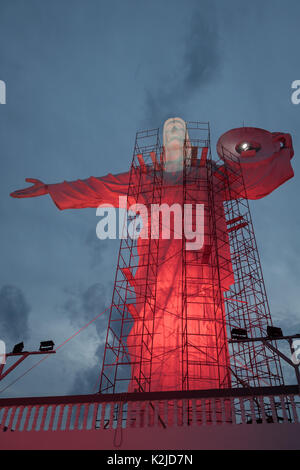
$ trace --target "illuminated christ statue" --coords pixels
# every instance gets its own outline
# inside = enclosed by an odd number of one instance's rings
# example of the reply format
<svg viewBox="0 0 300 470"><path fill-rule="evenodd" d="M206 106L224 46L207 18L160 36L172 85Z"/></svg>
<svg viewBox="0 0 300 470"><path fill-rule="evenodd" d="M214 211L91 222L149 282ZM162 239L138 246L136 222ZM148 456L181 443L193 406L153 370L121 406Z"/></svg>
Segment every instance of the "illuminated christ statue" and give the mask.
<svg viewBox="0 0 300 470"><path fill-rule="evenodd" d="M153 356L151 375L151 391L180 390L182 381L182 345L183 337L181 311L182 313L182 266L183 260L182 241L174 236L170 239L160 239L159 246L156 299L157 311L154 320L150 308L147 312L144 293L139 286L139 281L145 279L147 267L144 261L147 251L147 240L138 241L139 266L134 275L134 285L136 301L133 317L135 321L127 339L127 347L130 355L134 358L137 353L136 339L141 333L141 323L139 317L143 311L144 325L154 327L155 333L152 352ZM215 307L213 293L217 287L226 292L234 282L225 217L219 217L217 230L223 234L223 242L218 254L222 257L222 286L214 286L211 273L212 267L208 258L203 262L203 251L212 243L205 214L204 219L204 242L200 249L186 251L186 257L196 262L188 264L187 278L211 279L208 283L187 285L187 294L191 300L188 304L187 315L189 389L202 389L230 387L229 365L226 332L224 328L224 309ZM243 128L230 131L220 138L218 148L224 146L241 160L246 193L239 196L251 199L259 199L269 194L280 185L293 176L290 160L293 155L292 143L289 134L273 133L253 128ZM95 208L106 203L118 208L119 196L127 196L130 171L123 173L54 184L46 184L36 179L25 179L32 184L29 188L13 192L11 196L17 198L33 197L49 194L60 210L70 209ZM188 139L186 124L181 118L171 118L165 122L163 131L164 163L161 204L166 204L170 207L174 204L183 204L183 166L187 167L190 175L195 174L200 185L190 188L195 196L195 204L208 206L207 175L206 167L191 165L191 154L187 145ZM139 365L132 364L132 382L129 386L129 392L135 389L133 378L138 374L137 369ZM223 211L223 197L219 195L215 203L218 211ZM145 186L151 177L151 172L145 172L142 176ZM146 349L148 339L144 339ZM144 370L145 375L151 372Z"/></svg>

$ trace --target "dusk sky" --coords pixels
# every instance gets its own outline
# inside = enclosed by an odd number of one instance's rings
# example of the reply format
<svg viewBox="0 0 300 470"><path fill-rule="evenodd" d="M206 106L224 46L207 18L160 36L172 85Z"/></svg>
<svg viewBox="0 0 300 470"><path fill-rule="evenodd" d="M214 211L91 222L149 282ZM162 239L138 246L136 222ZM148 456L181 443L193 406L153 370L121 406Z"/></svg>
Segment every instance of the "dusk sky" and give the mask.
<svg viewBox="0 0 300 470"><path fill-rule="evenodd" d="M285 333L300 333L299 281L300 277L300 166L299 159L300 137L300 105L291 104L291 83L300 78L299 59L300 34L299 30L300 4L298 0L253 0L249 2L238 0L147 0L0 0L0 80L6 81L7 103L0 106L1 211L0 338L6 342L9 351L15 343L23 340L27 349L38 349L40 340L54 339L56 347L110 305L119 240L98 241L95 230L98 220L95 209L59 211L49 196L18 200L8 196L12 191L26 187L25 177L38 178L47 184L126 171L130 166L136 130L161 127L166 118L178 116L188 121L210 121L213 155L218 137L229 129L244 125L292 133L295 152L293 163L295 176L266 198L251 202L252 215L274 324L282 327ZM1 396L50 395L96 392L108 317L107 311L103 316L45 361L14 383L37 359L29 359L0 384ZM295 382L293 375L287 372L287 381Z"/></svg>

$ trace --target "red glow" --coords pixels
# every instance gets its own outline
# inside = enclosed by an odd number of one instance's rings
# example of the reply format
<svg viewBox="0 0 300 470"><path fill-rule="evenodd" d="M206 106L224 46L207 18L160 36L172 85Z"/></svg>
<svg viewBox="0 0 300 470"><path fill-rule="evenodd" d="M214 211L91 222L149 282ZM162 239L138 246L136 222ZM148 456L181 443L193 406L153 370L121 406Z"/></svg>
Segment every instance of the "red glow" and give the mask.
<svg viewBox="0 0 300 470"><path fill-rule="evenodd" d="M127 345L131 361L131 380L129 391L140 390L144 378L151 377L151 391L230 387L230 377L223 295L234 281L227 233L246 227L247 223L227 227L223 209L223 201L229 199L226 191L215 194L213 208L217 215L213 234L210 212L212 205L209 195L206 164L207 148L203 150L197 166L197 158L188 147L189 177L195 181L188 188L190 200L205 206L204 235L204 245L201 250L186 251L182 240L164 240L160 239L155 272L149 269L149 240L138 239L138 267L135 273L124 267L123 274L135 292L136 304L127 308L135 322L127 338ZM228 184L236 194L236 198L258 199L270 193L294 174L289 160L293 154L290 137L284 134L272 134L260 129L241 128L231 131L220 138L218 145L218 151L225 146L240 159L244 182L243 190L238 190L236 180L229 177ZM128 200L129 205L138 202L149 206L153 201L153 192L145 190L154 182L140 153L137 157L141 167L136 172L120 174L48 185L47 190L59 209L97 207L101 204L110 204L117 207L120 195L127 196L129 185L143 188L142 200L136 201L132 195ZM165 169L160 203L171 205L175 203L184 204L182 175L179 171L183 164L180 151L183 139L174 140L170 133L171 148L164 155ZM239 155L236 151L236 143L251 137L260 142L261 147L255 156ZM220 184L228 175L228 166L234 168L234 162L227 162L227 167L217 167L212 178ZM14 193L14 197L29 197L30 189ZM35 195L45 194L45 188L38 181ZM152 153L151 157L154 167L161 165ZM229 224L235 224L241 217L232 219ZM120 350L118 360L122 361L124 353ZM185 128L179 122L180 132ZM119 338L120 349L124 347ZM173 177L176 170L180 175ZM145 294L153 289L152 295ZM238 303L242 300L232 299Z"/></svg>

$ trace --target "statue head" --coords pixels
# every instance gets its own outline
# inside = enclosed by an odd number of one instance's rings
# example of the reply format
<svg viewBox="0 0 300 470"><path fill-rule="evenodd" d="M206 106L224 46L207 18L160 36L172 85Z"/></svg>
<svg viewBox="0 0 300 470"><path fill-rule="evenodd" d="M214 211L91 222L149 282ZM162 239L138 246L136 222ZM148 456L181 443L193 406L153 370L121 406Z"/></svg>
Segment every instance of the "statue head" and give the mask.
<svg viewBox="0 0 300 470"><path fill-rule="evenodd" d="M187 165L190 165L191 153L190 144L186 124L183 119L177 117L175 118L171 118L165 121L163 129L163 137L164 155L165 171L171 172L182 171L183 167L183 162L185 161Z"/></svg>

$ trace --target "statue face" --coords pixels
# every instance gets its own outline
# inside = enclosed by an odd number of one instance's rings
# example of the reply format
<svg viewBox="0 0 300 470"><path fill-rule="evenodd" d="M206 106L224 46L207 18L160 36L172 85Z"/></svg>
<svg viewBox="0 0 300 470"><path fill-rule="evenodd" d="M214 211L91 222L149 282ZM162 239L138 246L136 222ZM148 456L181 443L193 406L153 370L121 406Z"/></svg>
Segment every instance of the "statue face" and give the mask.
<svg viewBox="0 0 300 470"><path fill-rule="evenodd" d="M184 152L184 145L187 135L186 125L185 121L180 118L171 118L164 122L163 133L163 142L165 153L165 171L178 171L182 170L183 166Z"/></svg>
<svg viewBox="0 0 300 470"><path fill-rule="evenodd" d="M180 145L183 148L186 132L186 122L179 118L172 118L165 121L164 125L163 136L164 142L164 146L170 148Z"/></svg>

